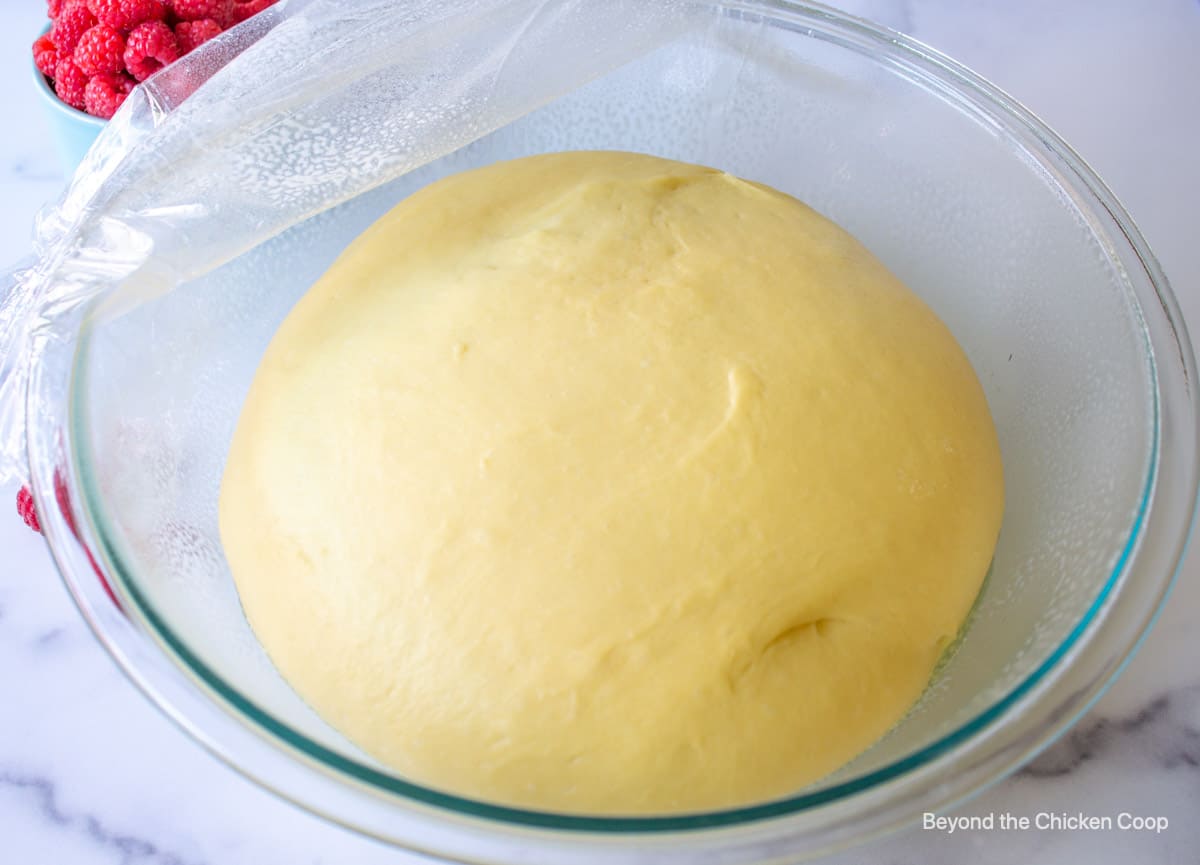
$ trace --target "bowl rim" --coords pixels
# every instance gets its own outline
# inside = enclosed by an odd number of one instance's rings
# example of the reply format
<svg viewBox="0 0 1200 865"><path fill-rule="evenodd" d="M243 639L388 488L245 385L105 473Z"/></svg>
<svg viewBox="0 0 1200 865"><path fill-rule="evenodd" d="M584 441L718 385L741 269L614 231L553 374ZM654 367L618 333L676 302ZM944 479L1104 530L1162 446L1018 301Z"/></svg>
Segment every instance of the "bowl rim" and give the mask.
<svg viewBox="0 0 1200 865"><path fill-rule="evenodd" d="M1117 240L1126 243L1148 279L1157 307L1148 306L1163 339L1147 345L1153 386L1155 428L1147 482L1119 560L1087 612L1049 658L993 706L939 740L874 772L823 790L758 805L692 815L649 817L605 817L565 815L493 805L432 790L368 769L414 807L430 806L435 819L449 812L499 829L549 829L587 837L606 832L643 838L709 834L708 830L759 823L780 824L780 818L881 790L883 785L931 771L957 747L994 728L993 721L1045 694L1068 655L1078 655L1098 629L1105 626L1133 564L1147 552L1148 517L1165 482L1175 484L1174 498L1187 503L1187 514L1176 514L1158 557L1161 565L1153 593L1135 618L1118 659L1103 669L1073 701L1003 759L993 754L987 772L975 773L941 795L943 804L976 792L1031 758L1084 712L1121 670L1158 614L1182 557L1196 505L1197 405L1191 390L1196 378L1194 357L1178 307L1160 267L1127 213L1083 160L1023 106L980 77L916 40L815 3L786 0L709 0L714 10L763 17L790 16L798 28L807 22L844 32L840 47L863 51L847 41L849 35L896 55L962 96L979 100L1037 138L1070 172L1070 183L1080 185L1114 222ZM296 742L294 732L255 708L218 678L206 679L202 663L171 671L146 672L147 642L158 652L190 654L141 599L135 582L126 578L111 532L105 531L98 489L90 481L74 444L83 441L81 412L71 409L71 422L64 429L70 451L63 467L60 451L30 430L30 454L39 513L52 514L48 543L71 594L96 633L128 675L165 712L226 762L284 796L349 827L396 841L282 790L279 781L257 776L224 742L191 721L196 699L233 702L243 717L228 715L227 723L257 726L252 735L260 748L265 742L294 762L321 763L343 773L350 761L317 744ZM50 465L67 471L71 488L83 492L71 502L83 543L97 551L135 622L114 623L93 579L79 579L81 555L74 528L57 519L57 509L42 506L55 500ZM1164 369L1187 403L1172 420L1184 433L1164 439L1159 402ZM1168 455L1187 463L1176 477L1162 473ZM374 782L370 776L356 778L322 776L327 783ZM39 389L54 386L36 375L30 390L31 403ZM80 331L75 359L85 355L86 334ZM882 830L901 824L894 817L876 822ZM443 849L399 841L444 856Z"/></svg>

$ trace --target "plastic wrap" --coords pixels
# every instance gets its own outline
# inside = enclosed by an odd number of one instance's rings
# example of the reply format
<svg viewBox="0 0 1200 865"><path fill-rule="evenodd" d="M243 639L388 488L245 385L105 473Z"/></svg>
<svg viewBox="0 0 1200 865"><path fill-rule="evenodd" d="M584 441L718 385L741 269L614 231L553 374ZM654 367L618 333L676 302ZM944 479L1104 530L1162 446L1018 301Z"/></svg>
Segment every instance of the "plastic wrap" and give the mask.
<svg viewBox="0 0 1200 865"><path fill-rule="evenodd" d="M25 439L28 381L61 317L93 302L98 315L113 315L217 267L296 223L447 154L668 40L683 27L686 2L673 0L285 0L193 52L139 86L101 134L59 203L43 212L36 225L34 260L0 281L0 370L0 482L25 476Z"/></svg>

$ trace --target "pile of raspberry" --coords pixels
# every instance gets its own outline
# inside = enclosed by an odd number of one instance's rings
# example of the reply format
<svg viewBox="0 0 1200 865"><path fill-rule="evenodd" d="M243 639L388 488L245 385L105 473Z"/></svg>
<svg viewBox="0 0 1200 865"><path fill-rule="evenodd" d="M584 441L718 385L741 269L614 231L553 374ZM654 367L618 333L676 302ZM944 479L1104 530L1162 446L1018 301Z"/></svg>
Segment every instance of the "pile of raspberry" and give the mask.
<svg viewBox="0 0 1200 865"><path fill-rule="evenodd" d="M104 119L110 118L138 82L234 25L272 5L277 0L48 0L48 12L52 22L49 32L33 42L33 58L38 69L50 80L59 98L68 105Z"/></svg>

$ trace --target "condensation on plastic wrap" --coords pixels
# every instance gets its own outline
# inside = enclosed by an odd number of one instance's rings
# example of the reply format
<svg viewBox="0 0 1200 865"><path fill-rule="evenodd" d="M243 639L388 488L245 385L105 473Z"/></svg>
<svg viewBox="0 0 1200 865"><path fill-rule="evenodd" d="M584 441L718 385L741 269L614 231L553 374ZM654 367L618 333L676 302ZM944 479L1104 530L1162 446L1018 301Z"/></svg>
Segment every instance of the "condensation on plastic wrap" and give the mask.
<svg viewBox="0 0 1200 865"><path fill-rule="evenodd" d="M83 304L99 300L98 315L114 314L208 272L296 223L445 155L666 42L685 27L685 0L285 0L196 50L138 87L100 135L61 201L38 218L33 262L0 278L0 483L25 476L25 440L28 381L49 340L71 338L53 325Z"/></svg>

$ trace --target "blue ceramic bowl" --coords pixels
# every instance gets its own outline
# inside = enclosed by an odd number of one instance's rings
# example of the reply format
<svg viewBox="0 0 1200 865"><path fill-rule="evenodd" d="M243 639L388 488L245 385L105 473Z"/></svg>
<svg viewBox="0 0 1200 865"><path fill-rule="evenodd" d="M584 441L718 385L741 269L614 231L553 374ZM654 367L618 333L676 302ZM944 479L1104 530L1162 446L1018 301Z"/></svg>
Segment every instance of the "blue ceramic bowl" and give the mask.
<svg viewBox="0 0 1200 865"><path fill-rule="evenodd" d="M31 67L35 86L39 94L49 123L61 166L66 176L72 175L88 150L105 125L105 121L68 106L57 97L50 83L31 60ZM42 35L49 30L48 26L42 30Z"/></svg>

